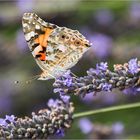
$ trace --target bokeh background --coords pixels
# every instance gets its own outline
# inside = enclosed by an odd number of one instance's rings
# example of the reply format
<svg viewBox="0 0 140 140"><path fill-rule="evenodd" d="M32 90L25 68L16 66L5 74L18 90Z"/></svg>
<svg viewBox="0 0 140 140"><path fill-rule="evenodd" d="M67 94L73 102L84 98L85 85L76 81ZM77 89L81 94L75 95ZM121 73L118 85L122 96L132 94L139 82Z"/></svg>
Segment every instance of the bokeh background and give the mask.
<svg viewBox="0 0 140 140"><path fill-rule="evenodd" d="M79 61L77 65L72 68L72 71L78 76L83 76L90 67L95 67L96 63L103 61L107 61L111 70L113 68L113 64L126 62L131 58L140 58L140 1L132 0L127 1L117 0L101 0L99 1L89 0L17 0L9 1L0 1L0 117L4 117L7 114L14 114L15 116L22 117L26 115L30 116L31 112L46 107L46 104L49 98L56 98L59 96L53 93L53 85L54 80L42 81L33 80L30 84L26 84L25 81L36 75L41 73L40 67L38 67L29 50L23 34L21 20L24 12L33 12L39 15L44 20L61 26L65 26L70 28L79 30L82 34L88 38L93 45L89 51L84 54L83 58ZM91 138L135 138L140 139L140 123L139 119L140 113L140 108L110 112L74 120L74 123L72 127L67 133L64 138L84 139ZM81 112L93 109L101 108L109 106L117 105L140 101L140 94L134 94L132 90L128 93L114 90L110 93L104 92L105 93L100 93L96 96L90 94L83 98L73 96L72 99L75 104L76 112ZM22 81L18 84L14 84L15 80Z"/></svg>

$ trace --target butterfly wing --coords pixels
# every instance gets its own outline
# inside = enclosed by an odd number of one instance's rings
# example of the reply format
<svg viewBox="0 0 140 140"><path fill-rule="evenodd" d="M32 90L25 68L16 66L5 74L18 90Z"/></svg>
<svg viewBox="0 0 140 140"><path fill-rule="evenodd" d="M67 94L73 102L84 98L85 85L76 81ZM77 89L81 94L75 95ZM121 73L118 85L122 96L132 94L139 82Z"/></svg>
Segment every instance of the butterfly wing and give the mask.
<svg viewBox="0 0 140 140"><path fill-rule="evenodd" d="M86 40L84 36L81 35L78 31L69 29L69 28L64 27L60 27L58 26L44 21L35 14L33 13L25 13L22 21L24 34L29 47L37 63L42 70L48 73L54 77L57 77L59 71L65 71L65 70L70 68L75 65L82 56L82 55L89 47L88 41ZM44 79L46 80L47 74Z"/></svg>
<svg viewBox="0 0 140 140"><path fill-rule="evenodd" d="M45 70L44 65L45 62L47 58L46 57L46 49L48 44L47 43L49 36L56 27L56 25L49 23L48 23L44 21L35 14L33 13L25 13L23 16L22 22L24 34L25 34L25 38L27 42L31 52L32 52L33 56L38 64L42 70Z"/></svg>

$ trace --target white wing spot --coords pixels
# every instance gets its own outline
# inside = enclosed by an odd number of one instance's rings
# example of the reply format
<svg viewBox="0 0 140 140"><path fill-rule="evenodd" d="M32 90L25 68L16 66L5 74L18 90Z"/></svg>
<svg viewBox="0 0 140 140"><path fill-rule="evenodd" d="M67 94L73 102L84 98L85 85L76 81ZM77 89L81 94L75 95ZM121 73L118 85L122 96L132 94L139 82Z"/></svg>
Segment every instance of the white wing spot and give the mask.
<svg viewBox="0 0 140 140"><path fill-rule="evenodd" d="M38 25L35 26L36 29L40 29L40 26Z"/></svg>
<svg viewBox="0 0 140 140"><path fill-rule="evenodd" d="M47 46L47 52L53 52L54 49L50 46Z"/></svg>
<svg viewBox="0 0 140 140"><path fill-rule="evenodd" d="M25 37L28 42L32 36L33 38L35 35L36 34L32 31L29 33L25 34Z"/></svg>
<svg viewBox="0 0 140 140"><path fill-rule="evenodd" d="M25 37L27 41L29 41L31 37L29 33L24 35L26 36Z"/></svg>
<svg viewBox="0 0 140 140"><path fill-rule="evenodd" d="M55 57L54 54L52 54L48 56L47 59L48 60L54 61Z"/></svg>
<svg viewBox="0 0 140 140"><path fill-rule="evenodd" d="M33 36L31 37L35 36L35 32L31 31L30 34L30 36Z"/></svg>
<svg viewBox="0 0 140 140"><path fill-rule="evenodd" d="M66 47L63 45L58 45L59 50L62 50L60 51L65 52L66 51Z"/></svg>
<svg viewBox="0 0 140 140"><path fill-rule="evenodd" d="M28 26L27 22L26 24L25 22L23 25L24 28Z"/></svg>

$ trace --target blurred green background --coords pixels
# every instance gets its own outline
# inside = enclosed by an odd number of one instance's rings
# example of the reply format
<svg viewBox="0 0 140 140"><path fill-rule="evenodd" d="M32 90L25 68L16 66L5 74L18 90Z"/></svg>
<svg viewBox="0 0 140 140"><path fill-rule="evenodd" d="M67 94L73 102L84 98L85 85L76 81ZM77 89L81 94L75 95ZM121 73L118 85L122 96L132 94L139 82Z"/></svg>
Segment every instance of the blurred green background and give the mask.
<svg viewBox="0 0 140 140"><path fill-rule="evenodd" d="M90 0L17 0L9 1L0 1L0 117L3 117L7 114L14 114L15 116L22 117L26 115L30 115L32 111L36 111L47 106L46 105L49 98L56 98L59 96L53 93L53 85L54 80L40 81L34 80L31 84L26 84L25 81L36 75L41 73L41 71L34 60L29 50L23 34L21 21L24 12L34 12L46 21L56 24L59 26L65 26L74 29L79 30L84 36L88 38L93 45L89 51L85 53L81 60L72 69L73 73L79 76L83 76L90 67L95 67L96 63L103 61L107 61L111 70L113 68L113 64L126 62L131 58L140 58L140 1L105 0L100 0L98 1ZM112 137L115 138L134 138L140 139L140 120L139 122L140 108L104 113L88 117L94 126L101 124L100 131L101 133L104 125L110 128L113 124L117 122L121 123L121 133ZM133 93L127 94L123 94L119 90L115 90L110 93L100 93L96 96L89 95L83 99L82 98L73 96L71 100L75 102L76 112L81 112L93 109L139 101L140 95L138 94L134 95ZM87 134L83 133L78 119L76 119L71 129L69 130L64 138L70 138L79 139L96 138L92 136L97 132L93 131ZM16 85L14 83L15 79L22 82ZM98 138L111 138L103 136Z"/></svg>

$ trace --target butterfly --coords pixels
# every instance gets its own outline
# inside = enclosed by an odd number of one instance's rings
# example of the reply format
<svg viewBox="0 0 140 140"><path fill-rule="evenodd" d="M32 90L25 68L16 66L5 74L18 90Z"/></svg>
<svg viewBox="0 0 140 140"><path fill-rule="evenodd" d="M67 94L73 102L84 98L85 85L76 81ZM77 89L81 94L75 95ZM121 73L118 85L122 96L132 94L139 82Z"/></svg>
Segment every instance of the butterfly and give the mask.
<svg viewBox="0 0 140 140"><path fill-rule="evenodd" d="M65 27L60 27L54 24L46 22L36 15L37 14L31 13L24 13L22 20L23 30L25 37L26 40L30 50L38 65L42 70L42 74L39 75L38 80L46 80L58 77L64 74L64 72L74 66L79 60L82 56L89 48L91 46L89 42L79 31L70 29Z"/></svg>

